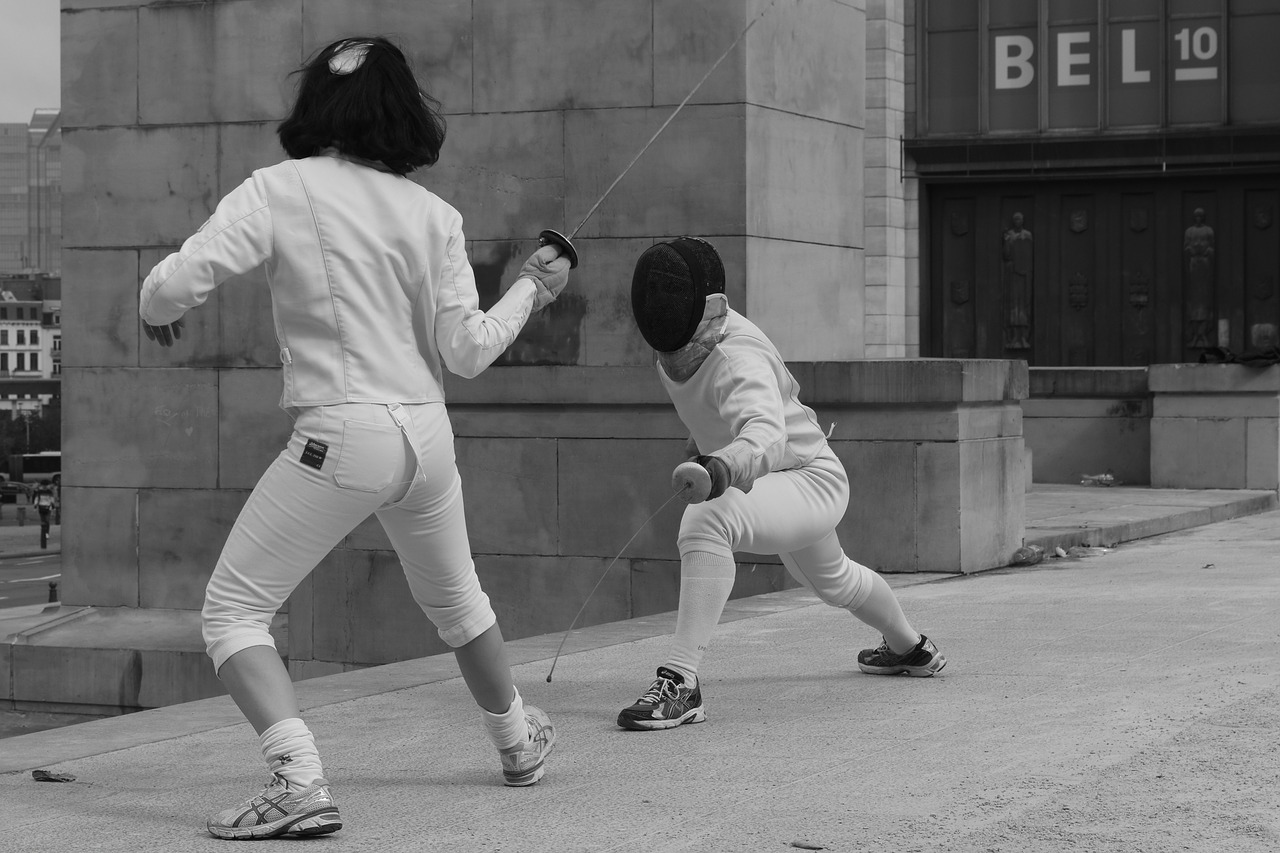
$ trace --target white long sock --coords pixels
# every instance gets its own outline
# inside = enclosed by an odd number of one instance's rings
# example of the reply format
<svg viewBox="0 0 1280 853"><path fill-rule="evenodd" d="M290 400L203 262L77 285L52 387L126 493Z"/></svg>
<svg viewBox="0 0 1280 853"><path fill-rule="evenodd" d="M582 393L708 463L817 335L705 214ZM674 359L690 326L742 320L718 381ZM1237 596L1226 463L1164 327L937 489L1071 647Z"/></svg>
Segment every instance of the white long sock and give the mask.
<svg viewBox="0 0 1280 853"><path fill-rule="evenodd" d="M736 566L732 557L694 550L682 556L680 597L674 645L667 666L684 676L687 684L696 685L698 668L730 595L736 577Z"/></svg>
<svg viewBox="0 0 1280 853"><path fill-rule="evenodd" d="M862 582L870 584L870 592L860 606L850 609L852 615L879 631L895 654L902 654L912 649L920 640L920 636L912 627L904 613L892 589L880 575L866 568Z"/></svg>
<svg viewBox="0 0 1280 853"><path fill-rule="evenodd" d="M479 708L488 735L495 746L500 751L510 750L523 744L528 740L528 728L522 699L517 688L512 703L505 712L498 714L490 712L483 708Z"/></svg>
<svg viewBox="0 0 1280 853"><path fill-rule="evenodd" d="M324 775L313 735L301 718L288 718L274 724L260 735L260 747L269 769L283 777L294 787L305 788Z"/></svg>

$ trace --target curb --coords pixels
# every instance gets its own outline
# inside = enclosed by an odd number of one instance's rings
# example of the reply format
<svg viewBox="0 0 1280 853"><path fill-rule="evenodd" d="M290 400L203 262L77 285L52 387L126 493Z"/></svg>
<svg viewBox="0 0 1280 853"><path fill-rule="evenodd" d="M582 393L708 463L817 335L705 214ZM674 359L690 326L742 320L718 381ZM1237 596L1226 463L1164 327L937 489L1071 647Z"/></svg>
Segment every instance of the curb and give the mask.
<svg viewBox="0 0 1280 853"><path fill-rule="evenodd" d="M1240 517L1266 512L1277 508L1280 504L1276 492L1262 495L1255 495L1215 506L1191 509L1170 514L1115 524L1082 525L1079 529L1026 537L1024 545L1041 545L1047 553L1059 546L1065 550L1074 546L1097 547L1113 547L1118 544L1203 526Z"/></svg>
<svg viewBox="0 0 1280 853"><path fill-rule="evenodd" d="M61 554L61 548L51 548L43 550L37 549L32 551L4 552L0 552L0 559L10 559L57 555Z"/></svg>

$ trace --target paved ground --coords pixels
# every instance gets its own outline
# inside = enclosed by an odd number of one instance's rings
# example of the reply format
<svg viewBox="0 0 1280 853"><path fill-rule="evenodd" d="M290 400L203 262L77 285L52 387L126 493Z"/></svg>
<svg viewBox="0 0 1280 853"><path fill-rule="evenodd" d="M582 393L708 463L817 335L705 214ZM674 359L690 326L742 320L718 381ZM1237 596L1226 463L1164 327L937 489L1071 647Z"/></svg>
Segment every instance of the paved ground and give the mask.
<svg viewBox="0 0 1280 853"><path fill-rule="evenodd" d="M1097 554L959 578L893 576L906 611L943 649L951 663L937 679L883 678L858 674L853 654L878 639L862 624L796 590L732 602L703 668L709 721L663 733L626 733L612 724L618 709L646 687L670 640L671 614L575 631L549 685L545 680L560 634L511 643L520 690L551 713L561 738L546 779L532 789L503 789L497 763L450 657L434 657L302 682L298 686L348 827L313 843L331 851L778 851L800 849L914 851L1231 851L1237 853L1280 850L1280 561L1280 511L1273 510L1136 541ZM265 780L252 731L225 697L0 740L0 820L7 850L183 851L213 849L202 828L205 814L242 799ZM1101 537L1105 522L1089 518L1107 504L1129 524L1167 525L1179 514L1241 514L1226 496L1051 491L1028 528L1049 537ZM36 768L75 776L74 783L40 783L31 779Z"/></svg>
<svg viewBox="0 0 1280 853"><path fill-rule="evenodd" d="M11 504L0 504L0 560L26 556L43 555L60 552L62 527L58 524L51 525L50 537L46 549L41 549L39 515L34 507L18 506ZM20 507L26 509L25 524L19 524L18 511Z"/></svg>

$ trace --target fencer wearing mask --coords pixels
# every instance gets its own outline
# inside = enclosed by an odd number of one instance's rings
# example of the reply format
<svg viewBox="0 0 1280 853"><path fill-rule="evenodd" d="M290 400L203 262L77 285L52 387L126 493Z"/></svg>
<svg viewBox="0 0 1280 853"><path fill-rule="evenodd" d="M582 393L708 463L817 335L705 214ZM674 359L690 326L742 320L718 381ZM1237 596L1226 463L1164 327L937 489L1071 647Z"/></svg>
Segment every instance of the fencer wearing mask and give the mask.
<svg viewBox="0 0 1280 853"><path fill-rule="evenodd" d="M827 604L844 609L882 635L880 646L858 652L857 664L864 673L926 677L939 673L947 662L932 641L912 628L891 588L880 575L846 556L835 530L847 507L850 486L846 471L830 447L813 411L799 400L799 386L776 348L758 327L728 305L723 262L711 244L698 238L685 237L655 244L641 255L635 266L631 294L633 314L640 333L656 353L657 373L690 437L690 460L676 467L671 482L686 502L677 541L681 562L680 594L675 639L651 686L616 718L619 727L636 730L658 730L706 720L699 668L736 579L735 551L778 555L789 572Z"/></svg>

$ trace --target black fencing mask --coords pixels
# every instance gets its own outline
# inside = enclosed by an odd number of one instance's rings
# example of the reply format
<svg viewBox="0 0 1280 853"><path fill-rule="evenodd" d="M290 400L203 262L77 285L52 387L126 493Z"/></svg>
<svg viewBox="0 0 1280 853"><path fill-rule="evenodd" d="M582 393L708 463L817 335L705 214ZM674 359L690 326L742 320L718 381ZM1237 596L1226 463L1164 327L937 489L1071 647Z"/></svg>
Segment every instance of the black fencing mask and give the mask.
<svg viewBox="0 0 1280 853"><path fill-rule="evenodd" d="M674 240L654 245L643 253L637 261L633 277L631 298L633 314L641 334L651 347L660 352L673 352L682 348L692 339L703 317L707 296L725 292L725 277L721 259L712 245L697 238L681 237Z"/></svg>

